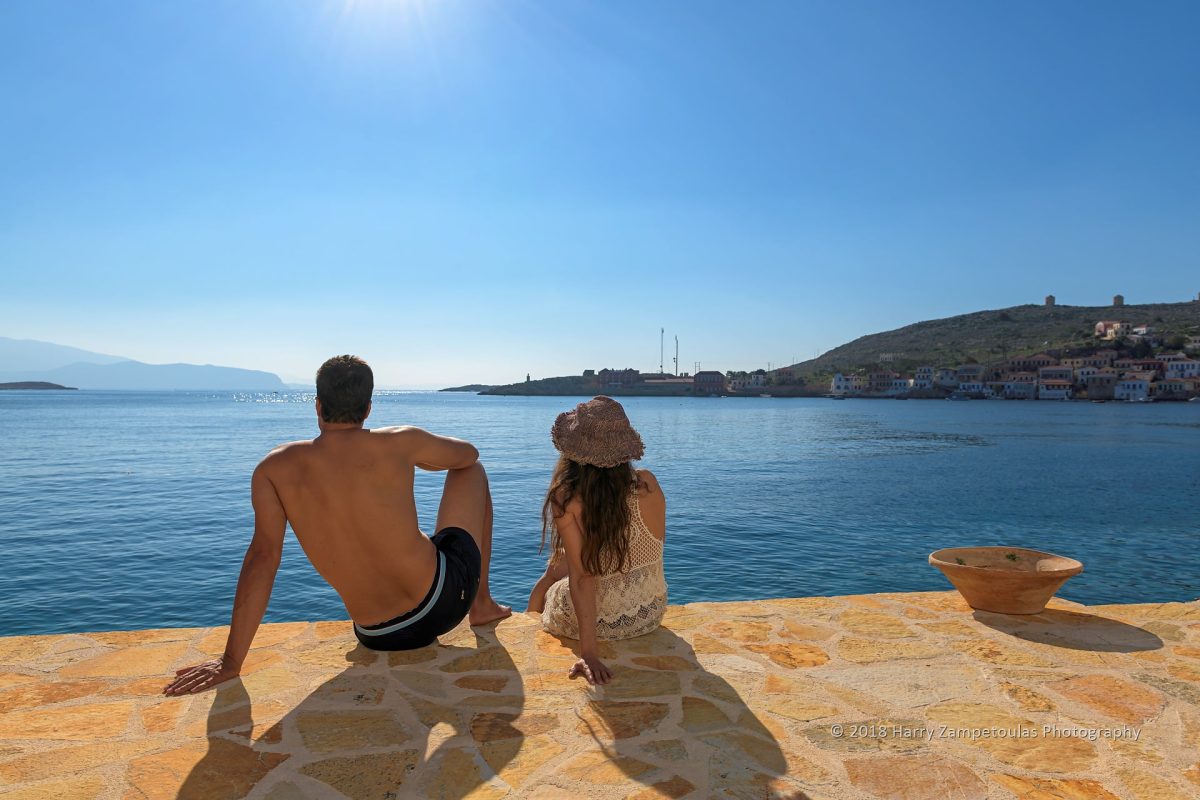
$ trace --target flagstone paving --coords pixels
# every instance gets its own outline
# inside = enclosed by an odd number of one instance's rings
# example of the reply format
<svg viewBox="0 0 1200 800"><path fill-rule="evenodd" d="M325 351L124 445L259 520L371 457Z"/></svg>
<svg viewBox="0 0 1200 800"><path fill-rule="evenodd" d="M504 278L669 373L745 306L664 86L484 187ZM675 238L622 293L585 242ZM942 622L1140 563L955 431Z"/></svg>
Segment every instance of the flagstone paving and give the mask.
<svg viewBox="0 0 1200 800"><path fill-rule="evenodd" d="M544 633L536 619L522 614L479 632L462 625L431 648L386 655L359 648L345 621L264 625L241 678L213 692L173 699L159 693L172 671L222 650L226 629L186 629L0 638L0 800L126 800L256 798L275 800L442 798L829 798L837 800L1110 800L1183 800L1200 797L1200 602L1086 607L1056 599L1042 615L1018 618L972 611L951 591L687 605L669 608L663 629L643 638L605 645L603 656L615 671L612 685L593 688L565 676L575 657L568 643Z"/></svg>

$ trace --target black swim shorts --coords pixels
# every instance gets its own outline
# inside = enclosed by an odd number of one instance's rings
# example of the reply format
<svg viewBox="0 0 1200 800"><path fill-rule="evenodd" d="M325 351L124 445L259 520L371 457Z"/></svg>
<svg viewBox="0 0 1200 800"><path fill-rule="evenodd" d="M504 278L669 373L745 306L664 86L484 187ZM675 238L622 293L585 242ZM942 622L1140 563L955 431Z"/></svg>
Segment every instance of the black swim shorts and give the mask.
<svg viewBox="0 0 1200 800"><path fill-rule="evenodd" d="M481 554L475 541L467 531L457 527L446 527L430 538L438 552L433 582L426 596L417 607L389 621L369 626L354 625L355 634L362 645L375 650L407 650L426 646L435 642L437 637L450 631L466 616L475 598L481 575Z"/></svg>

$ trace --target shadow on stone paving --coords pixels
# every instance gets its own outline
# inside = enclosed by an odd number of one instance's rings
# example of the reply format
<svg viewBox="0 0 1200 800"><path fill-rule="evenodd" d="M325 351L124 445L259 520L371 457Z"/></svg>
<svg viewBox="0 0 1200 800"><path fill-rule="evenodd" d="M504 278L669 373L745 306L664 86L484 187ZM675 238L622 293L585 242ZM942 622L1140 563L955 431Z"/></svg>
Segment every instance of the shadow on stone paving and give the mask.
<svg viewBox="0 0 1200 800"><path fill-rule="evenodd" d="M521 748L520 716L524 705L524 684L511 656L492 631L475 631L476 648L438 645L410 651L378 653L358 645L346 653L347 669L318 686L274 725L256 727L250 698L240 681L216 690L207 725L208 752L185 778L177 796L180 800L222 800L245 797L250 790L271 800L310 800L330 796L329 788L355 800L397 800L414 797L454 800L465 797L511 761Z"/></svg>
<svg viewBox="0 0 1200 800"><path fill-rule="evenodd" d="M1026 641L1072 649L1099 652L1129 653L1159 649L1164 645L1159 637L1146 629L1113 619L1076 611L1049 609L1034 615L1007 615L975 610L973 616L977 621L996 630Z"/></svg>
<svg viewBox="0 0 1200 800"><path fill-rule="evenodd" d="M808 800L808 796L786 779L788 764L777 740L751 710L734 687L724 679L704 669L689 643L664 627L648 635L612 644L614 651L637 666L614 665L612 683L588 689L588 700L579 712L579 731L592 737L598 748L595 769L622 773L627 779L656 789L660 797L681 797L699 789L698 797L719 796L752 800ZM762 675L745 673L749 681ZM577 644L563 639L568 646Z"/></svg>

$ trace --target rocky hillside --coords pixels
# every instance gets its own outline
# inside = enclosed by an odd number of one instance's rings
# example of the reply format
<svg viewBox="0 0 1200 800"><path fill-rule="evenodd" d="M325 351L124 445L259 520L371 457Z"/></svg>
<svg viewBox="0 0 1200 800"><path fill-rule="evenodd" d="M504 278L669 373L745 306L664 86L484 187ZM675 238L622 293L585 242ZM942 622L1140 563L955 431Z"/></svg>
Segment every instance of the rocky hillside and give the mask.
<svg viewBox="0 0 1200 800"><path fill-rule="evenodd" d="M1200 331L1200 301L1183 303L1088 307L1024 305L1003 309L976 312L942 319L919 322L895 330L867 335L833 349L816 358L792 366L800 373L809 376L826 375L834 371L881 366L904 372L922 365L949 366L973 359L983 362L1047 350L1063 350L1096 346L1093 330L1096 322L1103 320L1126 320L1136 325L1149 324L1164 336L1172 334L1197 335Z"/></svg>

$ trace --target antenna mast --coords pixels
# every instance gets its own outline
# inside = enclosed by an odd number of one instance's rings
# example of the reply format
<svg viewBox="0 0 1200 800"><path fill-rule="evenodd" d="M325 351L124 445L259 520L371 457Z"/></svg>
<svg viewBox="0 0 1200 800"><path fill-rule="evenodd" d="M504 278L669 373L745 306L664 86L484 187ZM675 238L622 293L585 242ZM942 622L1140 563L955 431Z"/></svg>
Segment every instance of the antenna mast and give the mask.
<svg viewBox="0 0 1200 800"><path fill-rule="evenodd" d="M675 353L674 362L675 374L678 378L678 367L679 363L678 359L679 351L679 346L678 337L677 335L674 337L675 341Z"/></svg>
<svg viewBox="0 0 1200 800"><path fill-rule="evenodd" d="M664 362L663 364L664 349L663 338L665 333L665 329L660 327L660 376L664 371Z"/></svg>

